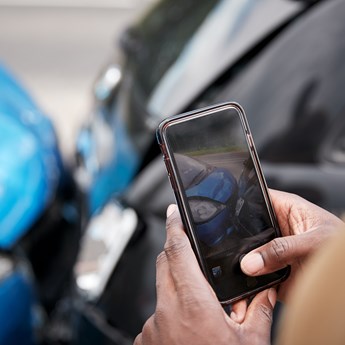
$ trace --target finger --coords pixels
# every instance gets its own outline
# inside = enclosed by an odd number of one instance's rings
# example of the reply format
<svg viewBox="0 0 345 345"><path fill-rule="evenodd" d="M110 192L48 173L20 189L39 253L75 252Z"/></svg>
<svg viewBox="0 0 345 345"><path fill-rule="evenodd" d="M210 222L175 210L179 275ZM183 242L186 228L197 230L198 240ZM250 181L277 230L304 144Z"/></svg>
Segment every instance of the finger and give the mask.
<svg viewBox="0 0 345 345"><path fill-rule="evenodd" d="M274 287L257 294L251 302L248 308L245 320L245 324L249 326L254 326L259 331L261 331L264 336L269 336L273 319L273 310L276 303L277 297L277 293Z"/></svg>
<svg viewBox="0 0 345 345"><path fill-rule="evenodd" d="M174 283L177 290L183 289L196 290L200 290L200 288L208 285L203 275L193 251L189 239L185 233L181 219L178 211L176 205L170 205L167 212L168 217L167 220L167 239L164 248L172 277Z"/></svg>
<svg viewBox="0 0 345 345"><path fill-rule="evenodd" d="M337 228L345 224L337 217L333 214L306 200L297 195L275 190L269 189L270 195L278 220L283 235L299 234L307 231L322 223L322 226L326 226L329 227L328 232L332 229L331 234Z"/></svg>
<svg viewBox="0 0 345 345"><path fill-rule="evenodd" d="M230 318L234 321L238 323L242 323L244 321L247 310L247 302L246 300L242 300L237 302L232 305L232 310L230 314Z"/></svg>
<svg viewBox="0 0 345 345"><path fill-rule="evenodd" d="M319 244L320 240L320 236L312 231L300 235L281 237L277 238L262 246L248 253L241 261L241 268L244 273L248 275L255 276L270 273L283 268L297 260L301 257L305 257L309 254L314 251Z"/></svg>
<svg viewBox="0 0 345 345"><path fill-rule="evenodd" d="M165 252L163 250L158 256L156 262L156 281L157 301L157 305L165 302L170 299L175 292L176 291L175 287L170 271L169 266Z"/></svg>
<svg viewBox="0 0 345 345"><path fill-rule="evenodd" d="M159 332L157 328L156 329L156 324L154 319L154 315L152 315L145 323L142 329L142 333L138 335L133 345L149 345L158 344L160 343L156 341L159 339Z"/></svg>

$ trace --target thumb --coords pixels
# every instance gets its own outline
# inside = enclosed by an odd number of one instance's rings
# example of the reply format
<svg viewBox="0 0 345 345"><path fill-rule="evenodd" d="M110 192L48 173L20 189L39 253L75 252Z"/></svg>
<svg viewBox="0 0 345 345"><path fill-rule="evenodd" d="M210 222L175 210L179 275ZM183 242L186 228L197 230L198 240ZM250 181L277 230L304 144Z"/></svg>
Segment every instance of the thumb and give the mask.
<svg viewBox="0 0 345 345"><path fill-rule="evenodd" d="M261 292L256 295L249 305L245 320L245 324L250 328L254 326L257 331L259 337L267 340L261 343L268 343L267 341L270 337L271 328L273 319L273 310L276 303L277 297L277 293L274 287L269 289Z"/></svg>
<svg viewBox="0 0 345 345"><path fill-rule="evenodd" d="M303 234L276 238L264 245L246 254L241 261L241 268L244 273L251 276L261 275L271 273L287 266L299 258L306 256L315 249L317 239L314 233L311 232Z"/></svg>

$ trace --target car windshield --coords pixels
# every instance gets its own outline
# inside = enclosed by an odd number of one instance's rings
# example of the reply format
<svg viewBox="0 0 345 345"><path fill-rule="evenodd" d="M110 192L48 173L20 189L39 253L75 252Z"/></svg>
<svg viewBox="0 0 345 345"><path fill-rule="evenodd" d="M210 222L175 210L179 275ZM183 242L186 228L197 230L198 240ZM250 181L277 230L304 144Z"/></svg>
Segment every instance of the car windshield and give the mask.
<svg viewBox="0 0 345 345"><path fill-rule="evenodd" d="M151 49L152 55L148 66L154 66L153 70L145 66L139 77L141 83L152 79L151 75L155 74L155 80L149 84L149 89L142 84L142 90L150 90L147 106L148 112L159 120L164 116L171 115L180 111L219 75L239 60L242 56L286 21L298 13L304 5L297 2L283 0L275 1L238 0L204 1L178 1L174 0L175 9L192 11L184 14L185 20L178 19L178 25L173 26L174 30L163 22L160 32L161 37L166 30L173 33L168 41L162 37L158 42L169 42L169 45L160 45L159 55L156 50ZM175 12L166 8L169 17ZM176 53L172 59L172 52ZM186 7L192 3L192 7ZM151 62L157 59L156 63Z"/></svg>
<svg viewBox="0 0 345 345"><path fill-rule="evenodd" d="M174 157L177 165L179 169L180 175L184 188L187 189L191 187L200 183L213 169L211 166L206 163L199 160L186 155L180 154L175 154Z"/></svg>

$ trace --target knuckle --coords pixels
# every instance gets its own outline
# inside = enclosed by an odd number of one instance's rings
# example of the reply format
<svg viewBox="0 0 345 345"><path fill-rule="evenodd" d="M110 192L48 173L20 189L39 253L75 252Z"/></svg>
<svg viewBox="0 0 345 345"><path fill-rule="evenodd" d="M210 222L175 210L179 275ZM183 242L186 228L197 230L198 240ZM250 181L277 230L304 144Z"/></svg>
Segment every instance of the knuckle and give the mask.
<svg viewBox="0 0 345 345"><path fill-rule="evenodd" d="M175 236L170 237L165 244L164 248L164 252L167 258L170 259L174 259L178 257L187 250L189 244L187 239L181 236L173 235Z"/></svg>
<svg viewBox="0 0 345 345"><path fill-rule="evenodd" d="M290 249L290 245L288 241L285 238L281 237L279 238L273 239L271 243L271 254L273 255L274 259L278 261L280 263L282 262L289 251Z"/></svg>
<svg viewBox="0 0 345 345"><path fill-rule="evenodd" d="M265 305L261 305L259 309L260 311L261 317L262 315L263 320L268 322L271 323L273 319L273 313L272 309Z"/></svg>
<svg viewBox="0 0 345 345"><path fill-rule="evenodd" d="M166 262L167 260L166 254L165 251L163 251L159 253L156 259L156 267L157 267L162 264Z"/></svg>

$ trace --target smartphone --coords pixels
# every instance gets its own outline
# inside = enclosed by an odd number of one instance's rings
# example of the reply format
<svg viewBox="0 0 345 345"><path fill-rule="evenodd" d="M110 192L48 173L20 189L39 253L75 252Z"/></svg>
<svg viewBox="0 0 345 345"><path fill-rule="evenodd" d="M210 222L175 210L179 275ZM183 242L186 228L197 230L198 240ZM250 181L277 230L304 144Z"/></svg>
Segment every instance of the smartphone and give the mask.
<svg viewBox="0 0 345 345"><path fill-rule="evenodd" d="M171 117L161 122L157 130L157 137L182 219L186 231L203 272L222 304L230 304L281 282L288 277L290 269L287 267L276 272L258 277L249 277L240 270L240 260L246 253L268 242L281 234L270 199L250 130L242 107L235 103L224 103Z"/></svg>

